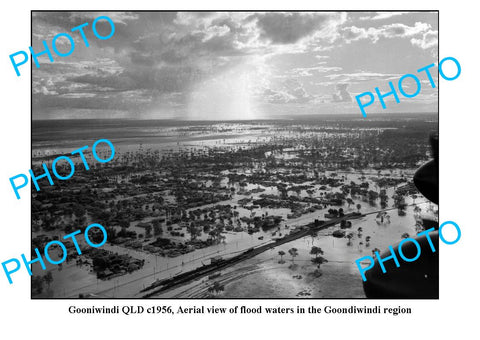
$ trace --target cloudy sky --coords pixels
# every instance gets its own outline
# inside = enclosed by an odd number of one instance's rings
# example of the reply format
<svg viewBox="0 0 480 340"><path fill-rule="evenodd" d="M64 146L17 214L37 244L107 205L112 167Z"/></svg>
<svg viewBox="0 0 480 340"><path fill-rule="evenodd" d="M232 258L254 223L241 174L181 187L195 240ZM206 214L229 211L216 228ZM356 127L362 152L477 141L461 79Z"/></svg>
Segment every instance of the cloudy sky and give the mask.
<svg viewBox="0 0 480 340"><path fill-rule="evenodd" d="M88 21L85 31L90 47L86 47L79 33L70 33L75 41L75 49L69 57L54 56L55 60L52 64L46 55L39 57L40 68L33 67L33 119L100 118L169 119L245 119L291 117L302 114L361 113L355 100L355 95L378 87L387 93L389 80L396 84L401 76L438 61L438 13L418 12L312 12L297 13L264 12L176 13L172 12L140 13L111 12L107 13L67 12L33 13L32 30L34 51L42 51L41 41L46 40L49 45L56 34L68 31ZM422 92L414 98L401 98L400 105L389 99L385 111L377 103L367 108L366 112L437 112L437 89L432 89L422 73ZM98 40L91 31L93 19L104 14L114 21L116 31L111 39ZM67 52L71 46L65 37L57 40L58 50ZM99 20L97 28L101 35L107 35L110 30L108 23ZM407 92L415 92L415 83L406 81L403 86ZM438 81L435 68L434 81Z"/></svg>

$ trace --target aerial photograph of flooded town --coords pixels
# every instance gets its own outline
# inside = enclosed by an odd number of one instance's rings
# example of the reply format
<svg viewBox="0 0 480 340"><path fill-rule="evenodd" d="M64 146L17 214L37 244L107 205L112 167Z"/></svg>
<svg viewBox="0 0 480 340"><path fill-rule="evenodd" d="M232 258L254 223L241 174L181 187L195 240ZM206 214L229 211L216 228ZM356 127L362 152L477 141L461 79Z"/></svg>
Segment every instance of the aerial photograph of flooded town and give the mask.
<svg viewBox="0 0 480 340"><path fill-rule="evenodd" d="M32 251L77 230L83 231L77 238L82 254L77 253L75 243L63 240L69 256L59 266L45 261L46 271L38 263L32 264L32 298L366 298L362 278L354 260L385 249L425 230L424 219L438 221L438 205L423 197L412 180L417 169L433 158L429 137L438 132L438 91L430 86L426 74L420 75L423 90L417 97L396 102L393 96L385 98L387 109L376 103L367 109L366 119L361 113L354 96L378 87L385 91L402 76L438 60L438 15L427 12L32 12L33 47L39 46L47 33L53 36L105 14L115 23L115 34L108 40L98 40L91 31L84 30L90 46L83 45L82 36L75 36L76 53L49 64L47 56L39 57L41 68L32 67L32 172L41 175L43 162L51 170L53 159L67 154L75 164L75 174L67 180L39 180L40 192L32 186ZM99 248L89 247L80 235L92 223L99 223L107 229L107 242ZM91 146L98 139L109 139L116 149L113 159L105 164L95 161ZM90 146L84 153L90 169L83 167L81 158L70 153L86 145ZM98 155L105 160L112 152L104 144L97 148ZM106 36L111 28L105 21L97 24L99 34ZM58 173L68 174L70 169L67 162L57 162ZM50 247L51 258L62 258L62 248ZM403 87L413 93L415 81Z"/></svg>

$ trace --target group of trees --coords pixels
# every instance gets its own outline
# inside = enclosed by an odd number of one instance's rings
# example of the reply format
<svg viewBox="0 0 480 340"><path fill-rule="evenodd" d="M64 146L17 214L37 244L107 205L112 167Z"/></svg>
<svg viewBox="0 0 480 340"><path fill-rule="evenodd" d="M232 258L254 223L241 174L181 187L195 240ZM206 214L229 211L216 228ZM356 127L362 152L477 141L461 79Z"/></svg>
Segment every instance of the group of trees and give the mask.
<svg viewBox="0 0 480 340"><path fill-rule="evenodd" d="M315 264L317 265L317 269L320 269L321 264L328 262L322 255L324 255L324 252L320 247L312 246L310 253L310 254L315 256L311 261Z"/></svg>
<svg viewBox="0 0 480 340"><path fill-rule="evenodd" d="M353 245L352 240L355 235L352 231L345 236L348 240L347 245L349 246ZM363 245L363 242L361 241L363 234L363 229L362 227L358 227L357 230L357 235L360 240L359 245ZM368 247L370 246L371 236L366 236L365 239L365 246Z"/></svg>
<svg viewBox="0 0 480 340"><path fill-rule="evenodd" d="M288 250L289 255L292 257L292 264L294 264L294 259L297 255L298 257L298 249L296 248L292 248Z"/></svg>
<svg viewBox="0 0 480 340"><path fill-rule="evenodd" d="M292 259L292 264L294 264L294 259L297 255L298 257L298 249L293 247L294 248L289 249L288 252ZM281 250L277 253L280 255L280 259L279 263L282 264L286 262L283 260L283 256L287 254L282 250Z"/></svg>
<svg viewBox="0 0 480 340"><path fill-rule="evenodd" d="M220 293L224 291L225 288L223 284L221 284L217 281L215 281L213 285L209 286L207 290L209 294L214 295L220 294Z"/></svg>
<svg viewBox="0 0 480 340"><path fill-rule="evenodd" d="M328 208L328 213L331 215L335 216L342 217L344 216L344 212L343 208L339 208L338 210L336 209L330 208L329 210Z"/></svg>
<svg viewBox="0 0 480 340"><path fill-rule="evenodd" d="M50 286L53 281L53 277L52 273L49 271L43 276L38 276L36 275L32 277L31 284L32 293L35 295L40 294L42 293L44 288L44 284L47 284L47 289L50 289Z"/></svg>
<svg viewBox="0 0 480 340"><path fill-rule="evenodd" d="M321 264L328 262L322 255L324 255L324 251L319 247L313 245L310 251L310 254L315 256L310 260L315 264L316 264L318 269L320 269ZM294 260L298 255L298 249L293 247L293 248L289 249L288 252L291 257L292 265L294 264ZM282 250L281 250L277 253L280 255L280 259L279 263L283 264L284 263L283 256L287 254Z"/></svg>

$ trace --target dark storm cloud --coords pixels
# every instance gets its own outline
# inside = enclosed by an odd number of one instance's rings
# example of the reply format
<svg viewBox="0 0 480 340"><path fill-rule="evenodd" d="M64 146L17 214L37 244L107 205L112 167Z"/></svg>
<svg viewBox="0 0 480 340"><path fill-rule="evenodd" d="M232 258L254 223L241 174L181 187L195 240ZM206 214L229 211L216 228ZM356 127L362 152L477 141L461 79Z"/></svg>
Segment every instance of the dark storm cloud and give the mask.
<svg viewBox="0 0 480 340"><path fill-rule="evenodd" d="M298 42L301 39L308 36L327 25L332 18L332 15L328 14L296 13L265 13L253 15L257 18L257 24L260 30L262 38L269 40L273 43L280 44L290 44Z"/></svg>
<svg viewBox="0 0 480 340"><path fill-rule="evenodd" d="M332 15L281 13L240 14L234 18L228 13L126 13L121 12L99 13L42 12L33 14L34 47L39 45L47 33L69 32L74 27L90 22L84 31L90 44L88 48L84 46L78 33L72 33L79 46L68 60L50 64L46 58L41 68L33 70L34 101L39 110L51 108L108 109L150 108L155 98L184 101L194 85L242 62L242 58L258 51L258 44L251 45L251 39L259 35L276 43L292 43L325 26ZM92 33L91 26L94 19L101 15L108 15L115 24L115 35L107 40L99 40ZM283 94L285 102L306 102L311 98L300 84L292 83L285 87ZM100 21L97 27L101 35L108 35L110 28L108 23ZM101 56L102 60L95 60L95 56ZM177 105L182 102L171 103Z"/></svg>
<svg viewBox="0 0 480 340"><path fill-rule="evenodd" d="M112 12L108 13L92 12L34 12L32 16L33 33L35 38L33 42L33 47L41 47L41 40L48 39L46 36L36 36L35 32L43 27L53 28L56 34L63 32L68 33L78 41L83 41L79 31L71 32L72 29L88 22L88 25L82 29L90 45L102 47L111 46L116 47L123 42L130 39L136 35L135 31L131 29L130 23L137 21L137 15L132 13ZM95 37L92 30L93 21L98 17L106 14L114 23L115 27L115 32L113 37L107 40L100 40ZM104 20L99 20L96 25L96 29L100 35L105 36L109 34L111 29L109 23Z"/></svg>
<svg viewBox="0 0 480 340"><path fill-rule="evenodd" d="M362 40L362 48L369 49L381 39L408 38L416 50L435 48L439 33L428 24L419 22L401 23L383 21L381 26L370 27L370 22L347 20L347 14L331 12L299 13L201 12L197 13L153 12L42 12L33 14L32 29L34 49L40 51L42 39L51 45L52 37L61 32L71 32L72 28L88 22L84 30L91 47L86 47L79 33L70 33L75 40L75 50L70 56L63 58L55 56L55 62L51 63L45 55L40 57L41 67L32 70L33 114L35 119L54 116L68 117L71 110L92 117L88 110L94 110L99 116L104 109L108 118L114 118L116 110L124 112L122 117L144 113L147 118L163 109L159 116L175 110L188 110L196 93L209 99L216 95L221 103L224 96L239 98L239 106L244 102L305 105L313 105L321 99L333 97L333 101L352 101L345 85L338 85L333 95L331 88L321 87L314 84L338 83L349 84L356 90L355 82L390 76L367 59L354 68L350 65L352 58L340 58L335 62L315 60L320 52L327 55L333 51L340 51L351 42ZM110 17L115 24L115 35L103 41L95 37L91 27L94 19L102 15ZM100 21L97 27L102 36L110 32L109 23Z"/></svg>

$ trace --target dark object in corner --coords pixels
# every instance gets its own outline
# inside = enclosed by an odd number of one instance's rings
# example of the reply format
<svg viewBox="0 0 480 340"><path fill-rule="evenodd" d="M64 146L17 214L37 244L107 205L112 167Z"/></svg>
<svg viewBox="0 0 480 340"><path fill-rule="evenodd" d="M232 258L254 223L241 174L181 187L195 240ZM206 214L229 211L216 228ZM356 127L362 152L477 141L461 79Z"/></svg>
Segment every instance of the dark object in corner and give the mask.
<svg viewBox="0 0 480 340"><path fill-rule="evenodd" d="M436 251L432 252L425 236L414 238L420 245L422 253L416 261L407 263L400 258L400 268L396 267L393 260L387 260L384 264L387 272L383 273L376 258L373 268L365 273L367 281L363 282L364 292L368 298L391 299L411 298L439 299L439 271L438 222L430 220L424 220L424 227L428 229L434 227L436 231L429 233ZM439 168L439 142L437 134L431 134L430 141L434 158L419 168L414 175L414 183L418 190L428 199L434 203L438 204L439 198L439 182L438 178ZM408 258L415 257L416 249L411 242L401 248L405 254L411 253ZM391 255L389 250L382 252L380 257L385 258ZM398 244L393 247L396 254L398 254Z"/></svg>
<svg viewBox="0 0 480 340"><path fill-rule="evenodd" d="M428 162L419 168L416 172L413 179L415 185L420 192L429 200L438 205L439 199L439 142L437 133L430 136L430 142L432 147L432 151L434 159Z"/></svg>

